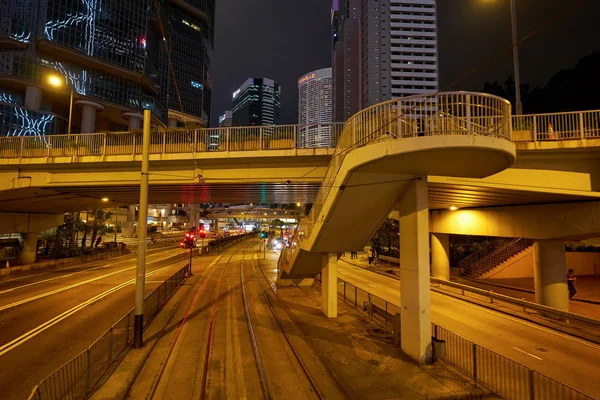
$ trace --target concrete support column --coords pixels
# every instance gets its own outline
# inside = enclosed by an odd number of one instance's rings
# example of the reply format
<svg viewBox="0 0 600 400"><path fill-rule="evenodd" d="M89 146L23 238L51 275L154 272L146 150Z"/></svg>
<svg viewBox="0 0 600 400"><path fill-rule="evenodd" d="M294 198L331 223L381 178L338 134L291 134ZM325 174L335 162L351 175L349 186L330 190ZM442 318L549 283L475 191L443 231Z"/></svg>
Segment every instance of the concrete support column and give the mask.
<svg viewBox="0 0 600 400"><path fill-rule="evenodd" d="M214 229L214 231L218 233L219 231L219 221L218 219L214 219L213 223Z"/></svg>
<svg viewBox="0 0 600 400"><path fill-rule="evenodd" d="M24 98L25 107L35 111L39 110L41 108L42 98L42 93L41 88L34 86L26 86L25 100Z"/></svg>
<svg viewBox="0 0 600 400"><path fill-rule="evenodd" d="M429 246L429 221L428 198L426 176L419 180L412 182L399 203L400 247L400 274L401 334L401 347L403 351L416 361L420 363L430 363L431 357L430 279Z"/></svg>
<svg viewBox="0 0 600 400"><path fill-rule="evenodd" d="M537 303L561 310L568 310L569 306L568 289L566 274L565 242L557 240L541 240L534 243L533 251L534 253L534 274L535 296Z"/></svg>
<svg viewBox="0 0 600 400"><path fill-rule="evenodd" d="M81 133L94 133L96 130L96 113L103 110L104 108L102 105L91 101L83 100L78 100L74 103L82 107L81 124Z"/></svg>
<svg viewBox="0 0 600 400"><path fill-rule="evenodd" d="M439 279L450 280L449 244L449 234L443 234L433 233L431 236L431 276Z"/></svg>
<svg viewBox="0 0 600 400"><path fill-rule="evenodd" d="M36 262L37 244L37 233L22 233L23 241L23 246L21 251L19 255L19 263L22 265L32 264Z"/></svg>
<svg viewBox="0 0 600 400"><path fill-rule="evenodd" d="M338 257L337 253L322 253L322 260L321 282L322 300L322 310L326 317L331 318L337 318L337 263Z"/></svg>
<svg viewBox="0 0 600 400"><path fill-rule="evenodd" d="M129 238L134 236L135 229L136 211L136 206L132 204L129 208L127 215L127 219L123 227L122 233L123 237L125 237Z"/></svg>
<svg viewBox="0 0 600 400"><path fill-rule="evenodd" d="M193 227L197 227L198 225L198 220L196 217L196 208L195 204L190 204L188 205L187 218L187 228L188 230L192 228Z"/></svg>
<svg viewBox="0 0 600 400"><path fill-rule="evenodd" d="M128 120L128 129L129 131L141 129L141 124L143 119L143 115L140 113L131 112L127 112L122 114L122 117L127 120Z"/></svg>

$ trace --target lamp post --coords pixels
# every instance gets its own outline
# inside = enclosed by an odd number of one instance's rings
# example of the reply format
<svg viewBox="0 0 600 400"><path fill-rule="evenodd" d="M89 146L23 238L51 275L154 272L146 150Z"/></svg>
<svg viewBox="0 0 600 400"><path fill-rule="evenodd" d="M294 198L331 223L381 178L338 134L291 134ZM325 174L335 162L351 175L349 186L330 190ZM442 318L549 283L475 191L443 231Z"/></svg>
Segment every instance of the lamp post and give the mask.
<svg viewBox="0 0 600 400"><path fill-rule="evenodd" d="M61 76L57 74L50 74L47 78L48 84L56 88L61 88L63 85L67 87L70 92L69 120L68 123L68 137L72 136L71 135L72 114L73 108L73 101L74 93L72 89L68 85L65 79Z"/></svg>
<svg viewBox="0 0 600 400"><path fill-rule="evenodd" d="M510 0L511 4L511 17L512 33L513 55L514 68L515 80L515 88L516 102L515 106L516 110L516 115L521 115L523 111L522 106L520 88L519 58L518 49L517 23L516 18L516 11L515 0Z"/></svg>

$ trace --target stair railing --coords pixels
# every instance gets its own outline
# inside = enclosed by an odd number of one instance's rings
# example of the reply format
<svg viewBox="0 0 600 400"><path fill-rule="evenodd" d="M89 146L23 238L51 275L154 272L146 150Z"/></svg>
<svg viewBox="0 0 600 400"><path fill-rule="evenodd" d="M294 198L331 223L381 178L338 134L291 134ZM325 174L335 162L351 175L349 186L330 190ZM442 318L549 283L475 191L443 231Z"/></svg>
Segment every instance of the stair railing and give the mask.
<svg viewBox="0 0 600 400"><path fill-rule="evenodd" d="M477 277L492 269L533 244L533 239L517 238L475 263L471 265L469 269L465 271L464 275L471 277Z"/></svg>

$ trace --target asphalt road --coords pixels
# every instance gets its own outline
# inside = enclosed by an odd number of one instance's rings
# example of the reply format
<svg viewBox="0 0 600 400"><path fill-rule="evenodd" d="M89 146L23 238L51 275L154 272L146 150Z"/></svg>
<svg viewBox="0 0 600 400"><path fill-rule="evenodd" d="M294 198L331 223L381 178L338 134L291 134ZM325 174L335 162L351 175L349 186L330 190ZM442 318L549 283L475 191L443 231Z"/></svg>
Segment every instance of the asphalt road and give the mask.
<svg viewBox="0 0 600 400"><path fill-rule="evenodd" d="M477 344L511 359L595 398L600 398L600 368L598 367L600 358L600 346L538 325L435 292L431 292L431 316L432 322ZM338 277L395 305L400 307L400 285L398 280L368 271L351 265L342 261L338 263Z"/></svg>
<svg viewBox="0 0 600 400"><path fill-rule="evenodd" d="M0 282L0 398L5 399L26 399L36 384L90 345L133 307L135 288L133 282L123 285L135 277L136 255L129 255L75 267ZM187 263L189 251L175 246L150 249L147 253L146 293L149 293ZM195 263L209 263L214 257L195 258Z"/></svg>

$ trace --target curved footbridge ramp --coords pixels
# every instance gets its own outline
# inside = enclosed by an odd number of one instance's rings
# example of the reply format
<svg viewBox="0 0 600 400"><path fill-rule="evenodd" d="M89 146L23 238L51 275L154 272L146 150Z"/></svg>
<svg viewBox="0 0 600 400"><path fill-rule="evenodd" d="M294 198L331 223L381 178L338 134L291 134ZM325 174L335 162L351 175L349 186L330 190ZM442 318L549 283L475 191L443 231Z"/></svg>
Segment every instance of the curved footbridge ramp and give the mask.
<svg viewBox="0 0 600 400"><path fill-rule="evenodd" d="M321 271L321 253L338 253L362 248L383 221L416 181L426 181L428 175L455 177L484 178L509 168L515 161L516 147L511 141L511 107L509 102L501 98L485 94L462 92L450 92L427 96L413 96L382 103L364 110L353 116L344 127L335 152L309 215L300 221L291 248L283 250L279 263L279 281L281 285L298 284L310 280Z"/></svg>

